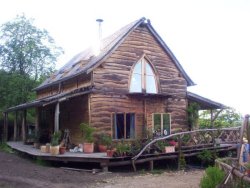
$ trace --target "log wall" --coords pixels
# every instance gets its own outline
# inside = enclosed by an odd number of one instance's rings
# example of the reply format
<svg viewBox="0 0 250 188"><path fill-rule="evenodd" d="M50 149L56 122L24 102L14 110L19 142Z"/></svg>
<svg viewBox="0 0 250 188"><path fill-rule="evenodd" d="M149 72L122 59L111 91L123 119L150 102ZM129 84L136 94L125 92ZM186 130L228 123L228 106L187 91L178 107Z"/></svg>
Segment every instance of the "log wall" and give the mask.
<svg viewBox="0 0 250 188"><path fill-rule="evenodd" d="M143 132L148 129L148 130L152 130L152 113L166 113L166 104L167 100L163 98L153 98L138 96L117 95L109 94L103 94L97 93L99 94L91 94L90 100L91 124L93 126L97 129L97 132L105 132L111 135L112 131L112 113L135 113L135 134L137 138L140 138L147 133Z"/></svg>
<svg viewBox="0 0 250 188"><path fill-rule="evenodd" d="M102 65L93 70L93 81L96 92L102 93L106 93L106 95L96 94L91 96L91 122L100 130L105 130L110 131L111 123L111 113L118 112L133 112L144 115L144 109L143 103L144 97L137 97L124 95L129 93L129 84L132 66L144 55L146 55L152 65L154 66L159 83L158 88L160 94L169 95L170 97L162 97L146 99L146 120L148 128L152 126L152 113L171 113L171 120L172 130L177 130L181 128L184 130L188 128L186 120L186 109L187 105L186 94L187 83L169 56L161 47L147 28L143 27L139 27L133 31L123 42L102 64ZM143 118L138 118L141 119L137 125L137 135L142 134L138 127L142 126Z"/></svg>

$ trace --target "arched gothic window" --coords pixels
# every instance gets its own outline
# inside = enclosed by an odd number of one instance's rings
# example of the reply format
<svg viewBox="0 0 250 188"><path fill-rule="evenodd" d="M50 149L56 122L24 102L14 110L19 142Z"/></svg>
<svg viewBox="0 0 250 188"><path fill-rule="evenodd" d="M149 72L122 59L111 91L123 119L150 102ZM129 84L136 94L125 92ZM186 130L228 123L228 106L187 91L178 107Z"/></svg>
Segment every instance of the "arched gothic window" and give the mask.
<svg viewBox="0 0 250 188"><path fill-rule="evenodd" d="M133 69L130 84L130 92L141 93L157 93L157 90L156 77L154 73L153 69L148 61L144 58L141 59L141 60L137 62Z"/></svg>

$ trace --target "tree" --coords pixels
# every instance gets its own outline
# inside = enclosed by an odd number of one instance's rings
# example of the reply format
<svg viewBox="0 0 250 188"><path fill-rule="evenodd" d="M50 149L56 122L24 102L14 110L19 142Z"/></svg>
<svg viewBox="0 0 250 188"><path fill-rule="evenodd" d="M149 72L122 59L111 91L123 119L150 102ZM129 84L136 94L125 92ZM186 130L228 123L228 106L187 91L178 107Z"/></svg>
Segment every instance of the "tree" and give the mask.
<svg viewBox="0 0 250 188"><path fill-rule="evenodd" d="M240 113L236 112L236 110L232 108L227 108L222 111L215 120L214 122L214 126L215 128L222 127L227 127L240 126L242 121L242 117ZM211 119L210 114L210 110L204 110L200 112L199 117L199 124L200 128L210 128ZM216 113L215 111L214 113Z"/></svg>
<svg viewBox="0 0 250 188"><path fill-rule="evenodd" d="M55 63L57 59L63 52L61 48L56 46L53 39L45 29L42 30L34 26L32 19L28 19L23 15L15 17L17 18L4 24L0 28L0 111L12 106L27 102L35 98L35 93L31 90L38 86L43 80L43 79L54 71Z"/></svg>
<svg viewBox="0 0 250 188"><path fill-rule="evenodd" d="M54 70L55 64L57 57L63 53L62 49L56 46L53 39L45 29L41 30L33 25L33 19L28 19L23 15L16 17L13 21L9 21L1 26L0 37L0 66L6 71L10 73L15 73L21 75L27 75L31 79L37 81L41 76L50 74Z"/></svg>

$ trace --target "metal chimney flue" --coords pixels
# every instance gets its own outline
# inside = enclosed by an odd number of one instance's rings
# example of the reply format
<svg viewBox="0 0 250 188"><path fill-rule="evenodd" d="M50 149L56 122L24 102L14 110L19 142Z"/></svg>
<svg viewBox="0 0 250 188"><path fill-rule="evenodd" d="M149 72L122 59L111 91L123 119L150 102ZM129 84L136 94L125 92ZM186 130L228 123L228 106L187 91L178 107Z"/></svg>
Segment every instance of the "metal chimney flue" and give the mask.
<svg viewBox="0 0 250 188"><path fill-rule="evenodd" d="M96 19L97 24L98 22L99 30L99 41L101 41L102 37L102 25L103 19Z"/></svg>

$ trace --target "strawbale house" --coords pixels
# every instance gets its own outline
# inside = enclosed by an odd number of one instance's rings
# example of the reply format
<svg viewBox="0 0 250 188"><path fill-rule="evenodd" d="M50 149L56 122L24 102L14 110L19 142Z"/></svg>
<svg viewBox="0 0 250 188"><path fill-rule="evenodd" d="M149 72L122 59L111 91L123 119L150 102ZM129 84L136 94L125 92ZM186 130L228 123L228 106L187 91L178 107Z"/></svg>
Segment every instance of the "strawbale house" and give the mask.
<svg viewBox="0 0 250 188"><path fill-rule="evenodd" d="M57 130L62 130L69 129L72 142L77 144L82 141L79 124L84 121L96 128L96 135L100 132L106 132L110 134L114 140L141 138L145 136L147 132L153 130L162 135L167 135L180 130L184 131L189 129L187 122L187 110L188 102L193 101L197 102L205 108L221 108L221 104L212 101L187 91L187 87L194 84L174 55L147 19L142 18L127 25L112 35L102 40L100 52L97 56L90 48L78 54L59 70L52 75L38 87L35 90L37 94L37 100L10 108L5 111L5 123L7 121L7 116L9 112L23 111L23 120L21 125L15 123L13 136L14 140L26 139L27 135L27 130L25 114L27 108L35 108L37 113L36 120L36 128L49 134ZM7 124L5 124L5 135L7 131Z"/></svg>

